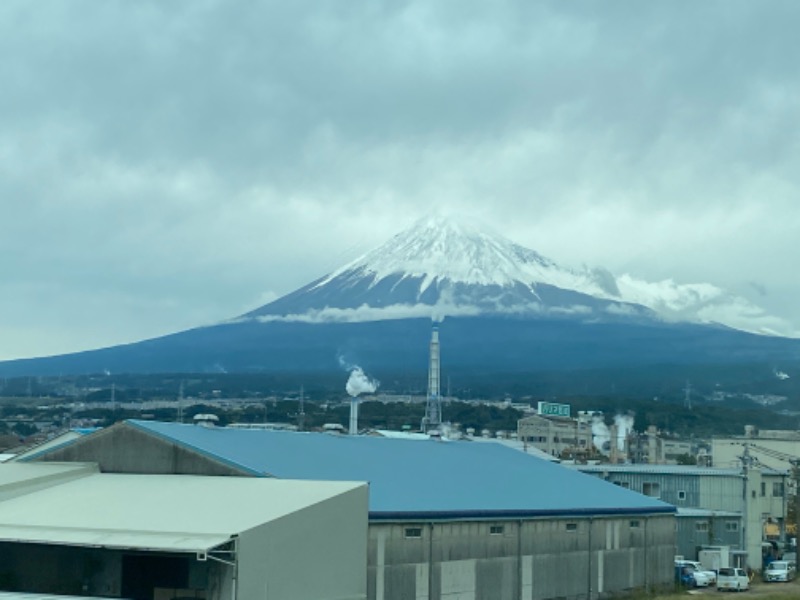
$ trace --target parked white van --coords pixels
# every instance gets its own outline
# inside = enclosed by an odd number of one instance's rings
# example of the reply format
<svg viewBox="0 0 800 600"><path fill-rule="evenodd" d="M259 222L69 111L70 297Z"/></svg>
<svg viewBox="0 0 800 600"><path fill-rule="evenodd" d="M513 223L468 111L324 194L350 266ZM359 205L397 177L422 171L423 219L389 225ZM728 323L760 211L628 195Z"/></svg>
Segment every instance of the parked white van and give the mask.
<svg viewBox="0 0 800 600"><path fill-rule="evenodd" d="M719 568L717 579L717 589L720 591L743 591L749 589L749 579L745 570L740 568L726 568Z"/></svg>

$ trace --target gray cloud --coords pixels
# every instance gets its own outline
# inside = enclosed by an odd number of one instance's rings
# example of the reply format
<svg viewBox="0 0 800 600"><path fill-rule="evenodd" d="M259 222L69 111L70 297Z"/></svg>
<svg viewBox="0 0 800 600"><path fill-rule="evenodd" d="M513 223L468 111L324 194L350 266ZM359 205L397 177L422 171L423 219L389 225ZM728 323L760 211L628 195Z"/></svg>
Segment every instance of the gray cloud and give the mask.
<svg viewBox="0 0 800 600"><path fill-rule="evenodd" d="M797 108L800 84L794 63L800 44L794 31L800 12L795 2L539 2L401 2L383 6L344 3L104 2L11 0L0 5L0 55L14 59L0 61L0 203L2 223L0 274L0 358L65 351L142 338L228 318L312 280L382 241L435 205L483 217L509 238L566 264L586 264L647 279L713 283L761 302L753 280L769 289L767 309L798 324L797 284L790 282L800 229Z"/></svg>

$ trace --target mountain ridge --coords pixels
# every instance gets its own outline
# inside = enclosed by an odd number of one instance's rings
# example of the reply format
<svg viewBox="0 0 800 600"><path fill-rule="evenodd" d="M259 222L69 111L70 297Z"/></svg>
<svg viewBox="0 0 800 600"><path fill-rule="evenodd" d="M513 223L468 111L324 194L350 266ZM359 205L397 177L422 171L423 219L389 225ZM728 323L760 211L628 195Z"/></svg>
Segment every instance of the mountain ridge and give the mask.
<svg viewBox="0 0 800 600"><path fill-rule="evenodd" d="M590 320L624 317L661 319L670 322L717 323L751 333L796 337L800 335L789 323L768 314L747 300L708 283L680 284L671 279L649 282L628 274L616 276L604 268L567 268L546 257L466 220L433 216L421 219L383 244L291 294L242 315L238 319L289 320L301 322L355 322L429 315L436 322L448 316L474 316L490 314L512 314L535 317L570 314Z"/></svg>
<svg viewBox="0 0 800 600"><path fill-rule="evenodd" d="M663 295L653 295L646 286L599 269L569 270L538 254L493 234L427 219L341 268L259 308L229 320L131 344L65 355L0 362L0 376L17 376L101 373L234 372L335 372L341 370L341 360L386 372L425 373L431 322L442 323L442 368L465 376L503 374L504 378L543 370L644 369L654 374L658 365L732 365L762 362L769 378L774 369L800 360L800 340L777 336L756 335L707 318L701 312L715 296L702 286L687 289L662 281ZM679 321L672 313L622 299L625 285L639 289L651 304L669 304L690 318ZM433 272L433 267L447 262L447 256L455 257L448 270Z"/></svg>

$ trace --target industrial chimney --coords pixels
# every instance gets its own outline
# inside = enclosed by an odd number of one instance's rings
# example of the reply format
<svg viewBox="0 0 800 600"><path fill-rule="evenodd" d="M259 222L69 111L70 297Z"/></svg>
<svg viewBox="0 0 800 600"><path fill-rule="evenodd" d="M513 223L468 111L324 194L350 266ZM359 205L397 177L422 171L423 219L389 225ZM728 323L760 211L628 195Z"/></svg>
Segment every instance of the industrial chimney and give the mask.
<svg viewBox="0 0 800 600"><path fill-rule="evenodd" d="M357 435L358 431L358 395L362 393L372 393L376 391L379 385L378 381L369 378L360 367L354 365L351 369L350 376L346 385L346 390L350 397L350 410L349 435Z"/></svg>
<svg viewBox="0 0 800 600"><path fill-rule="evenodd" d="M350 397L350 410L349 427L348 431L349 435L358 435L358 397Z"/></svg>
<svg viewBox="0 0 800 600"><path fill-rule="evenodd" d="M421 428L423 432L427 433L440 430L442 421L441 416L440 371L440 356L439 335L438 328L434 327L432 331L432 335L430 343L430 356L428 384L428 390L425 415L423 418Z"/></svg>

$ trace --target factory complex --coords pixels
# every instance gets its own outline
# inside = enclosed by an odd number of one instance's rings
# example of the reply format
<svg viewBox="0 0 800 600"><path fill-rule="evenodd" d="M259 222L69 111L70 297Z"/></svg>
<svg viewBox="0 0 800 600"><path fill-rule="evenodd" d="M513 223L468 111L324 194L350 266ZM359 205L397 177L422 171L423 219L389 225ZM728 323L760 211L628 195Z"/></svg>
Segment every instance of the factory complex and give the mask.
<svg viewBox="0 0 800 600"><path fill-rule="evenodd" d="M240 599L345 600L513 600L600 599L637 590L655 590L673 585L675 558L704 556L716 566L760 568L768 524L776 529L775 539L786 540L788 473L748 462L743 470L649 464L683 455L687 447L660 438L653 429L636 438L631 429L632 418L619 416L609 429L598 412L585 412L572 419L569 405L540 402L537 414L520 419L516 439L451 438L442 416L438 330L431 337L427 402L419 433L375 431L365 435L358 428L358 394L376 387L358 367L351 371L349 436L341 426L320 432L278 430L265 427L219 427L214 414L195 415L195 425L133 418L102 429L71 431L21 453L0 467L0 591L30 594L69 594L77 598L126 598L130 600ZM598 448L611 462L597 465Z"/></svg>
<svg viewBox="0 0 800 600"><path fill-rule="evenodd" d="M366 578L366 597L372 599L445 598L544 599L574 596L600 598L615 592L672 583L675 542L675 508L668 504L497 444L462 441L417 440L227 428L142 421L127 421L27 456L25 460L45 463L95 463L102 473L178 476L210 476L224 479L362 481L369 483L367 553L361 568ZM564 577L563 565L569 564L570 577ZM299 534L292 543L303 544Z"/></svg>

